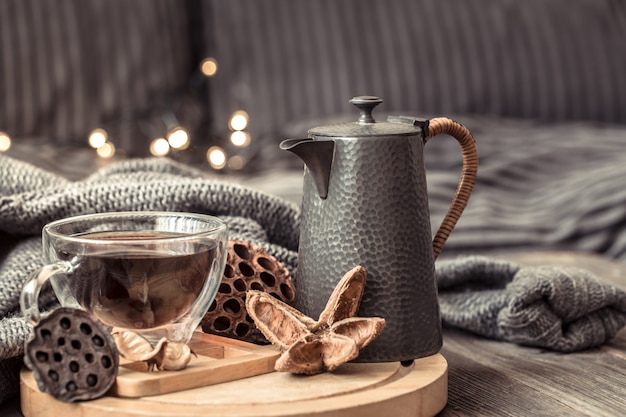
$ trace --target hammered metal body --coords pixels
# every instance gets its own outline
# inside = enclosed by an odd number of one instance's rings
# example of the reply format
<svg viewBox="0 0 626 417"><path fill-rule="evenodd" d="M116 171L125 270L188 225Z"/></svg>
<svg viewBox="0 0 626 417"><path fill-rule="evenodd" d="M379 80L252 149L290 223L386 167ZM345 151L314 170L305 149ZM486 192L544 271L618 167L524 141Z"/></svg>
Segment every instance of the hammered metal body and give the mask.
<svg viewBox="0 0 626 417"><path fill-rule="evenodd" d="M323 309L336 284L345 273L357 265L362 265L367 273L365 293L358 314L362 317L383 317L388 322L383 333L361 352L357 360L363 362L379 362L411 360L436 353L442 345L441 325L434 272L434 260L423 156L424 136L417 130L412 134L364 137L336 137L327 198L320 198L312 173L305 166L302 220L297 278L295 282L298 295L296 307L310 317L317 317Z"/></svg>

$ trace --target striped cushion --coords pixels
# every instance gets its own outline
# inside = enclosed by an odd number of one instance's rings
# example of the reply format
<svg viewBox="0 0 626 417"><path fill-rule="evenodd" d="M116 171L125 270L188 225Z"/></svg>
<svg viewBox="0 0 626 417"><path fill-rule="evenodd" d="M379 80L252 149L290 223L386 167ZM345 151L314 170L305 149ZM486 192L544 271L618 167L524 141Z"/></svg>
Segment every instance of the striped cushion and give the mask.
<svg viewBox="0 0 626 417"><path fill-rule="evenodd" d="M230 113L241 108L250 113L250 131L258 137L276 135L280 126L295 120L320 118L351 111L347 101L355 95L378 95L386 101L381 108L390 112L407 109L416 113L439 114L477 113L550 120L592 120L626 123L626 3L612 0L533 0L515 1L493 0L263 0L212 0L211 15L206 17L214 44L211 52L219 62L220 70L211 82L210 95L214 104L219 104L214 113L216 128L224 130Z"/></svg>
<svg viewBox="0 0 626 417"><path fill-rule="evenodd" d="M2 0L0 4L0 128L15 137L26 136L44 136L65 143L79 141L83 145L88 131L107 122L120 129L132 130L128 123L133 123L141 113L163 100L163 95L186 82L190 68L187 25L187 13L182 2L175 0L130 1L122 0L59 0L53 1L25 0Z"/></svg>

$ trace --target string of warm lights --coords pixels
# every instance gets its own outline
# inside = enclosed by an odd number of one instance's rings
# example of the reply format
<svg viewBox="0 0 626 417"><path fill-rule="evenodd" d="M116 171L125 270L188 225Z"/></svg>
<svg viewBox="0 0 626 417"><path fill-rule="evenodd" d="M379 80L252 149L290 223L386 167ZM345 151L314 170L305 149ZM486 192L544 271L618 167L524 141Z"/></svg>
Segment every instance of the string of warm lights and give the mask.
<svg viewBox="0 0 626 417"><path fill-rule="evenodd" d="M244 110L237 110L231 116L228 125L230 130L229 141L234 149L239 149L249 147L251 140L250 134L244 130L248 127L249 115ZM227 167L233 170L240 170L244 168L246 162L244 157L240 154L236 152L230 156L224 147L217 146L211 146L207 152L206 157L209 164L213 169L220 170Z"/></svg>
<svg viewBox="0 0 626 417"><path fill-rule="evenodd" d="M108 135L107 131L102 128L96 128L90 132L88 138L88 142L91 147L95 149L98 155L102 158L107 159L112 157L115 153L116 149L112 142L108 142Z"/></svg>
<svg viewBox="0 0 626 417"><path fill-rule="evenodd" d="M246 131L249 121L249 114L243 110L238 110L233 113L229 119L228 126L231 133L229 134L230 143L235 149L249 147L251 140L250 134ZM215 145L207 149L206 158L210 166L216 170L221 170L227 167L233 170L240 170L244 168L246 162L244 157L237 153L229 156L226 150L222 147ZM208 78L215 76L218 71L218 64L216 59L209 57L201 62L200 68L202 73Z"/></svg>
<svg viewBox="0 0 626 417"><path fill-rule="evenodd" d="M182 127L175 124L175 127L169 129L164 137L158 137L153 139L150 144L149 151L154 156L165 156L169 154L171 150L182 150L187 149L190 143L189 133ZM109 134L105 128L99 127L92 130L89 134L87 140L90 146L96 150L98 156L102 158L110 158L114 156L116 151L115 145L109 138Z"/></svg>
<svg viewBox="0 0 626 417"><path fill-rule="evenodd" d="M157 157L167 156L173 151L181 151L190 147L191 139L189 131L178 124L176 119L172 112L166 112L163 117L166 125L172 126L163 137L156 137L150 142L149 149L150 154ZM246 161L244 157L236 152L228 152L225 147L216 144L209 147L206 153L206 159L210 167L215 170L221 170L227 167L233 170L240 170L245 167ZM235 150L248 147L252 141L250 135L246 130L249 120L249 114L242 110L237 110L231 116L228 123L230 144ZM109 139L107 131L101 126L91 131L88 137L88 144L95 149L99 157L104 158L114 157L116 149L114 144ZM209 57L202 60L199 66L200 73L206 78L210 78L216 75L218 71L218 64L216 59Z"/></svg>
<svg viewBox="0 0 626 417"><path fill-rule="evenodd" d="M246 158L240 151L250 145L251 141L250 134L246 131L249 121L249 114L243 110L237 110L231 114L228 123L228 135L220 134L215 143L210 144L206 153L206 160L211 168L215 170L222 170L226 168L237 171L243 169L246 164ZM191 143L191 136L189 131L179 124L173 112L168 108L160 114L167 129L162 136L154 137L151 141L149 147L150 154L156 157L161 157L169 155L175 151L183 151L189 148ZM88 134L87 141L90 147L94 149L98 157L105 159L111 158L115 155L117 150L109 131L104 126L96 127ZM199 76L209 78L215 76L218 71L218 64L216 59L209 57L203 60L199 66ZM6 152L11 146L11 137L6 133L0 131L0 152ZM227 137L228 143L220 143Z"/></svg>

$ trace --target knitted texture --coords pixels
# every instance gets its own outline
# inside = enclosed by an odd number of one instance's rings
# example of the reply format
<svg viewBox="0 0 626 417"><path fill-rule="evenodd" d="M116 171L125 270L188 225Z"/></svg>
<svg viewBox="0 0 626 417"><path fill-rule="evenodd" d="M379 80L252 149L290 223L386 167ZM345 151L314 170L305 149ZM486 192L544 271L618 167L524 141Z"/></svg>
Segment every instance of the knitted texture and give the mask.
<svg viewBox="0 0 626 417"><path fill-rule="evenodd" d="M249 241L263 248L284 264L296 276L300 215L298 208L284 200L240 186L207 178L202 172L166 159L135 159L111 165L80 181L73 182L14 159L0 155L0 402L19 393L18 375L24 344L32 329L19 311L19 296L23 283L43 263L40 233L43 226L52 220L81 214L112 211L155 210L197 212L219 216L229 224L230 238ZM567 268L532 268L482 257L468 257L438 262L437 273L442 317L445 325L458 327L487 337L568 352L596 346L613 337L626 322L626 293L597 280L586 271ZM40 299L41 308L51 308L56 302L50 288L44 287Z"/></svg>
<svg viewBox="0 0 626 417"><path fill-rule="evenodd" d="M591 273L581 268L546 266L533 267L476 256L440 262L437 267L440 306L444 325L461 328L486 337L565 352L579 351L600 345L615 336L626 323L626 292L599 280Z"/></svg>

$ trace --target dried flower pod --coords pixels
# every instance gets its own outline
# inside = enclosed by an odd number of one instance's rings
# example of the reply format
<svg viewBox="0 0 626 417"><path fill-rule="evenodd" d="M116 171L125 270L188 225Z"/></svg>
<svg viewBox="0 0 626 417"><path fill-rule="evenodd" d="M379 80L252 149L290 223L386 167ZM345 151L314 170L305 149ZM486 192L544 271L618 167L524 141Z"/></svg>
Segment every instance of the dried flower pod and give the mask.
<svg viewBox="0 0 626 417"><path fill-rule="evenodd" d="M254 343L267 343L265 336L257 329L255 324L248 314L245 307L246 293L249 289L265 292L287 304L293 304L296 296L296 291L288 270L274 257L259 247L249 242L231 240L229 244L227 262L221 285L213 303L202 320L201 325L204 332L229 337Z"/></svg>
<svg viewBox="0 0 626 417"><path fill-rule="evenodd" d="M173 371L185 369L190 361L193 353L191 349L186 343L178 341L169 341L164 337L159 340L154 347L149 341L139 334L131 331L119 329L114 329L112 334L119 351L120 355L129 360L139 362L146 362L148 372L155 371L168 370Z"/></svg>
<svg viewBox="0 0 626 417"><path fill-rule="evenodd" d="M130 331L118 329L114 329L112 333L120 355L127 359L134 361L148 361L154 358L161 350L164 344L167 340L165 337L161 338L154 347L153 347L149 341L137 333Z"/></svg>
<svg viewBox="0 0 626 417"><path fill-rule="evenodd" d="M366 276L364 267L358 266L344 274L330 296L326 306L317 321L261 291L249 291L246 302L246 308L258 327L266 336L268 340L282 352L275 364L275 370L279 371L311 375L334 370L344 363L354 359L358 356L360 349L367 345L382 332L385 326L384 318L373 317L367 318L355 317L364 291Z"/></svg>
<svg viewBox="0 0 626 417"><path fill-rule="evenodd" d="M259 330L266 336L267 340L283 352L300 339L305 337L311 333L313 327L317 325L316 321L306 316L297 310L283 303L276 302L277 300L263 292L255 291L250 291L247 296L246 307L249 314L254 320Z"/></svg>
<svg viewBox="0 0 626 417"><path fill-rule="evenodd" d="M166 347L163 351L162 356L160 360L160 364L157 364L160 370L164 370L175 371L185 369L190 362L192 354L196 355L187 344L179 341L171 341L173 342L168 342Z"/></svg>
<svg viewBox="0 0 626 417"><path fill-rule="evenodd" d="M34 335L25 346L25 363L32 371L40 391L45 392L62 401L70 402L95 399L105 394L115 381L118 372L119 358L116 345L106 327L82 310L70 308L58 308L34 327Z"/></svg>

